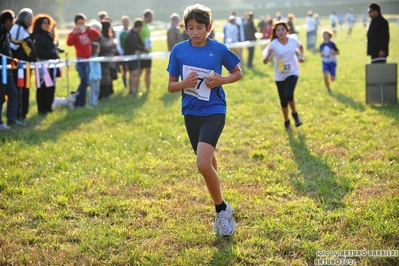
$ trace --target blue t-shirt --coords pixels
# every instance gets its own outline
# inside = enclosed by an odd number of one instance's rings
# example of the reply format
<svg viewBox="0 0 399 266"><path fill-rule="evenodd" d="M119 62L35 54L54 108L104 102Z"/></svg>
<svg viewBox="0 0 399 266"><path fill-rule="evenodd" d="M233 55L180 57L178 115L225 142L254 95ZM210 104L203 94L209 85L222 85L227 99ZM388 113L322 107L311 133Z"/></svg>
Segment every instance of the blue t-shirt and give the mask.
<svg viewBox="0 0 399 266"><path fill-rule="evenodd" d="M322 55L322 61L326 63L335 62L337 61L335 55L333 55L329 52L332 50L336 52L340 52L339 51L335 44L331 41L330 41L327 43L322 42L319 49Z"/></svg>
<svg viewBox="0 0 399 266"><path fill-rule="evenodd" d="M184 41L175 45L171 52L167 69L170 75L170 76L183 78L183 65L212 70L220 75L222 74L222 65L229 71L233 70L241 60L233 53L229 50L225 44L208 38L208 43L202 47L195 47L191 45L190 40ZM187 115L206 116L214 114L226 114L226 100L225 93L221 85L219 87L211 89L209 101L201 100L194 96L186 94L182 90L182 114Z"/></svg>

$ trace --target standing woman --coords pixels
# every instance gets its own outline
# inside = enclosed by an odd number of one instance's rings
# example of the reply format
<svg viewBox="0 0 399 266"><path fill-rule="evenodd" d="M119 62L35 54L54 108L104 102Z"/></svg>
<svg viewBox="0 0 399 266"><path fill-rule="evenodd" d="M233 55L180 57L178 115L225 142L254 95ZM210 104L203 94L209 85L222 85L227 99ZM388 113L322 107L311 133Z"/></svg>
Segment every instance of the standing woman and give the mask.
<svg viewBox="0 0 399 266"><path fill-rule="evenodd" d="M101 76L102 76L100 84L100 94L99 99L109 98L114 92L113 87L113 80L117 79L117 64L114 62L101 62ZM101 21L102 27L102 35L99 40L100 46L100 52L99 56L115 56L117 53L116 45L114 39L112 35L112 31L111 22L109 18L105 18Z"/></svg>
<svg viewBox="0 0 399 266"><path fill-rule="evenodd" d="M299 76L299 68L298 59L296 55L296 51L299 50L300 55L299 62L304 62L305 60L303 54L303 47L299 40L288 36L289 32L289 27L286 22L280 21L274 25L271 43L267 46L263 52L264 59L262 63L267 64L273 55L275 59L275 65L274 69L275 73L275 79L278 91L284 119L284 125L286 130L290 130L290 122L288 114L288 105L290 106L292 113L292 117L294 118L296 127L302 125L302 122L295 107L294 94L295 87Z"/></svg>
<svg viewBox="0 0 399 266"><path fill-rule="evenodd" d="M21 9L17 16L14 26L10 29L11 41L10 45L12 52L12 56L24 62L36 62L36 57L31 36L29 29L32 24L33 18L33 11L29 8L25 8ZM29 88L30 80L25 79L25 87L17 87L19 96L18 105L17 119L21 120L25 120L28 112L29 106ZM18 70L14 68L13 72L13 76L16 87L17 86Z"/></svg>
<svg viewBox="0 0 399 266"><path fill-rule="evenodd" d="M33 19L32 28L32 37L34 42L34 46L38 60L38 61L55 59L59 59L58 52L59 54L59 50L56 46L56 42L54 34L55 30L55 23L52 17L46 14L39 14ZM54 99L55 89L55 71L58 69L51 66L48 70L53 81L53 86L46 86L45 82L41 82L40 86L37 90L36 98L39 115L40 114L46 115L48 112L52 112L52 104ZM43 65L44 68L48 66Z"/></svg>

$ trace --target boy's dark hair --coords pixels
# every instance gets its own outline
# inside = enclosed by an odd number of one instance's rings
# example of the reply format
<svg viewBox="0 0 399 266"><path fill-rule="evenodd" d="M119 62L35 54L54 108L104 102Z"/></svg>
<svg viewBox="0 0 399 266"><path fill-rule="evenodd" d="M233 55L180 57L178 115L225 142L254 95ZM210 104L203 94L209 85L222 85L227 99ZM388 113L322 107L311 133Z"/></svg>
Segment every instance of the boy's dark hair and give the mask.
<svg viewBox="0 0 399 266"><path fill-rule="evenodd" d="M133 27L135 28L142 27L143 25L143 20L141 18L137 18L134 20Z"/></svg>
<svg viewBox="0 0 399 266"><path fill-rule="evenodd" d="M92 45L92 55L94 55L98 47L99 49L100 47L100 43L98 42L92 42L91 47Z"/></svg>
<svg viewBox="0 0 399 266"><path fill-rule="evenodd" d="M75 15L74 21L76 25L77 21L82 19L86 21L87 19L85 15L86 14L80 13L76 14L78 15Z"/></svg>
<svg viewBox="0 0 399 266"><path fill-rule="evenodd" d="M208 30L208 26L211 24L212 18L212 14L211 9L203 5L199 4L195 4L187 7L184 12L183 19L185 26L186 27L187 27L187 23L191 20L195 20L197 23L201 24L205 24L205 25Z"/></svg>
<svg viewBox="0 0 399 266"><path fill-rule="evenodd" d="M0 22L1 24L5 24L7 20L9 20L13 21L15 16L15 14L12 10L8 9L4 10L3 10L0 15Z"/></svg>
<svg viewBox="0 0 399 266"><path fill-rule="evenodd" d="M154 11L150 9L145 9L143 12L143 17L145 18L151 15L152 17L154 15Z"/></svg>

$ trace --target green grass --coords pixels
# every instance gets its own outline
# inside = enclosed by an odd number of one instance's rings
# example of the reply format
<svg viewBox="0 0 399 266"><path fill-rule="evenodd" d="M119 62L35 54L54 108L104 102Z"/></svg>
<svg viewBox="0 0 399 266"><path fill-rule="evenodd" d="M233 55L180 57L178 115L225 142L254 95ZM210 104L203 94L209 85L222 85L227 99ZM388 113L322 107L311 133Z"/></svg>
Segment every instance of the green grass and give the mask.
<svg viewBox="0 0 399 266"><path fill-rule="evenodd" d="M180 111L180 94L167 93L167 59L154 60L151 92L143 90L137 98L129 97L120 80L114 82L115 95L94 109L59 109L44 118L36 114L35 89L31 89L31 104L27 126L0 133L0 265L305 265L314 263L317 250L399 250L399 106L365 105L365 64L369 59L365 54L365 27L357 25L351 38L345 38L345 30L340 30L335 41L341 53L338 57L338 79L332 86L333 93L330 97L324 88L319 54L306 52L296 92L297 108L305 124L288 134L284 130L271 64L263 66L260 48L256 47L255 68L251 70L243 66L244 80L225 86L228 102L227 122L216 151L224 196L234 208L238 228L233 237L223 240L212 233L214 208L202 178L195 167L195 156L191 150ZM399 265L399 257L356 257L358 265ZM396 24L391 24L391 59L399 61L399 30ZM56 94L63 97L67 94L66 78L58 81ZM76 71L71 67L70 91L78 85ZM154 51L166 50L166 42L156 42ZM305 45L305 31L300 31L300 38Z"/></svg>

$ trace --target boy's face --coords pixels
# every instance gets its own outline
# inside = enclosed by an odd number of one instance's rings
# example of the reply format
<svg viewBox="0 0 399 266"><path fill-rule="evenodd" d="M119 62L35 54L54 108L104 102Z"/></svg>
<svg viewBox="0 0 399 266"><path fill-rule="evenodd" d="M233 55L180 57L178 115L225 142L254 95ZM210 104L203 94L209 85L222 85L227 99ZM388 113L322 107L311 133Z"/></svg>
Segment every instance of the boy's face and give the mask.
<svg viewBox="0 0 399 266"><path fill-rule="evenodd" d="M207 36L213 26L210 23L207 28L205 24L201 24L192 19L193 20L189 20L186 26L186 31L189 36L191 40L191 44L194 46L199 46L197 47L203 46L206 44L207 40Z"/></svg>
<svg viewBox="0 0 399 266"><path fill-rule="evenodd" d="M128 28L130 23L129 19L126 18L122 20L122 24L125 29L127 29Z"/></svg>
<svg viewBox="0 0 399 266"><path fill-rule="evenodd" d="M329 41L330 40L330 36L326 31L325 33L324 31L323 36L324 41Z"/></svg>
<svg viewBox="0 0 399 266"><path fill-rule="evenodd" d="M76 22L76 26L85 26L85 20L83 19L78 19Z"/></svg>

